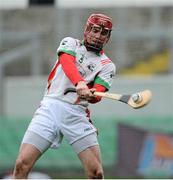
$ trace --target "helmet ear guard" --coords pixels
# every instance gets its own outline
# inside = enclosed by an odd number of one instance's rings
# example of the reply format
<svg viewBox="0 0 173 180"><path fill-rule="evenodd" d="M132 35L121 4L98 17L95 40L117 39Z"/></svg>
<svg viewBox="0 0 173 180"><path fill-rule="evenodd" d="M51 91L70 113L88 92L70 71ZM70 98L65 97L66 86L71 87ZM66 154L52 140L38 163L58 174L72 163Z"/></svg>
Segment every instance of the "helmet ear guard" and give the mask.
<svg viewBox="0 0 173 180"><path fill-rule="evenodd" d="M91 15L90 15L87 21L84 32L84 42L86 47L91 50L94 51L98 52L101 51L105 43L106 44L108 42L111 34L113 23L112 24L112 19L109 17L103 14L93 14ZM108 31L107 38L104 43L97 45L91 44L87 42L87 37L91 36L90 35L90 32L92 28L95 25L102 28L103 30L107 30Z"/></svg>

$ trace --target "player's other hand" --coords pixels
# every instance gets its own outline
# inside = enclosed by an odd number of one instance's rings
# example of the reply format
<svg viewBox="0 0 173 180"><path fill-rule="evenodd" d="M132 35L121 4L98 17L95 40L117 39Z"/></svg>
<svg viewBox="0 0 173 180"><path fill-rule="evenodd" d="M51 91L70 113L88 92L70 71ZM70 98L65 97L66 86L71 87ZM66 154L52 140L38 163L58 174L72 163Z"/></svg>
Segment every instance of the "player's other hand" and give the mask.
<svg viewBox="0 0 173 180"><path fill-rule="evenodd" d="M96 96L95 97L94 92L97 90L94 88L89 89L90 91L90 93L86 100L88 101L92 101L95 100Z"/></svg>

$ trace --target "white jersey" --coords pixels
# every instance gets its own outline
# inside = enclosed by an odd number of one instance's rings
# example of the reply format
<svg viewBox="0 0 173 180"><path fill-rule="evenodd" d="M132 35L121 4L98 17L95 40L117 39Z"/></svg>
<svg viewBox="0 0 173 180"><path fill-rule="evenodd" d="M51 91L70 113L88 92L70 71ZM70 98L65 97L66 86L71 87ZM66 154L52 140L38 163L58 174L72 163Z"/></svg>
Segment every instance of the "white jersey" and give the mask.
<svg viewBox="0 0 173 180"><path fill-rule="evenodd" d="M76 59L76 66L81 75L88 85L90 83L103 85L105 87L109 90L109 89L112 84L116 69L115 65L112 62L105 54L104 52L96 53L91 51L87 51L86 47L84 45L81 41L70 37L66 37L61 41L60 45L57 50L57 52L58 56L60 52L63 52L71 55L75 57ZM49 76L48 82L44 97L48 97L61 100L69 103L76 104L80 104L85 106L89 105L87 101L79 101L79 99L77 93L70 93L64 94L65 90L68 88L76 88L65 74L60 63L58 59L57 60Z"/></svg>

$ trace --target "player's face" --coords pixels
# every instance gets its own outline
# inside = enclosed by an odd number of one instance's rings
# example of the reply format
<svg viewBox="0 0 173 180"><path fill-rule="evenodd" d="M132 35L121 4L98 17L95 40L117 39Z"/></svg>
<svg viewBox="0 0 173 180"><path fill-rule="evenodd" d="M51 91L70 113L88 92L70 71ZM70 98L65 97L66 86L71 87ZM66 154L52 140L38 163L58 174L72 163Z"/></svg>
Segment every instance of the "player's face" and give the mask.
<svg viewBox="0 0 173 180"><path fill-rule="evenodd" d="M104 44L108 41L109 37L109 30L103 27L95 25L94 24L91 28L90 32L88 33L87 38L86 37L88 43L91 45L98 47L101 47L102 48Z"/></svg>

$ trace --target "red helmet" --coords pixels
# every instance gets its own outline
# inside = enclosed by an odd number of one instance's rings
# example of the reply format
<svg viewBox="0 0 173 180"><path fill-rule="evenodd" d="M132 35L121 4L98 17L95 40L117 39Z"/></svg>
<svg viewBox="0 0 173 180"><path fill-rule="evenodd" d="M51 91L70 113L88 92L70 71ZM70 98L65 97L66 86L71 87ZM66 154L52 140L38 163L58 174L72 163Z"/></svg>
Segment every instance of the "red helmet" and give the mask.
<svg viewBox="0 0 173 180"><path fill-rule="evenodd" d="M103 47L108 41L110 37L112 29L113 23L111 18L103 14L93 14L88 18L84 32L84 42L86 47L91 50L96 51L100 51ZM90 39L96 38L91 32L93 27L95 27L100 28L101 34L104 34L105 38L101 39L98 38L93 40L94 41L90 41Z"/></svg>

